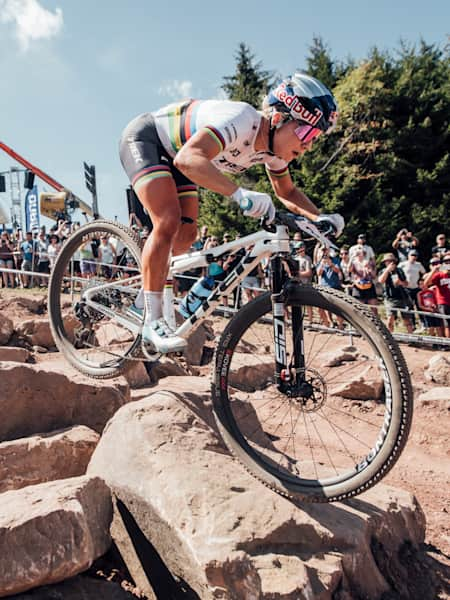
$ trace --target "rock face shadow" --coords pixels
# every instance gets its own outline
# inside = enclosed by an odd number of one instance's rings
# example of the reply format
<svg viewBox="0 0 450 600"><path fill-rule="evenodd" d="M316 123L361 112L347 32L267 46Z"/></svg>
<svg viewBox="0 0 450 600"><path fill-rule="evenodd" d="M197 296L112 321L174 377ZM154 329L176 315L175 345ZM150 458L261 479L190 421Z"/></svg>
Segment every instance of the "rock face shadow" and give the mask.
<svg viewBox="0 0 450 600"><path fill-rule="evenodd" d="M129 539L133 546L143 572L152 588L154 598L158 600L201 600L197 593L184 581L175 578L169 570L156 549L142 531L133 516L124 503L117 498L115 502L117 512L120 517Z"/></svg>

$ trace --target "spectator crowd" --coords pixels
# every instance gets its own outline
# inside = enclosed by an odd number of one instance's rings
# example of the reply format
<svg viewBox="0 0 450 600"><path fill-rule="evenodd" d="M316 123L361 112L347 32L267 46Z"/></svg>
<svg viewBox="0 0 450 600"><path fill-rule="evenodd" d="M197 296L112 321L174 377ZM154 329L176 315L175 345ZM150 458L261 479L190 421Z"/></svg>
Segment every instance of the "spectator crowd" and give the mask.
<svg viewBox="0 0 450 600"><path fill-rule="evenodd" d="M310 253L300 233L296 233L291 241L291 254L284 264L287 273L305 283L313 282L343 291L365 304L376 314L383 305L382 315L390 331L400 322L406 331L450 338L450 247L443 232L436 237L436 244L429 250L421 248L419 239L410 231L402 228L393 241L391 249L378 257L364 234L360 233L352 246L343 245L338 251L317 246ZM1 270L0 287L47 287L49 276L64 240L81 224L60 220L47 232L44 225L38 231L23 233L19 228L12 234L5 230L0 233L0 269L17 270L18 274ZM124 249L117 247L117 241L103 235L82 245L75 256L75 272L81 277L90 278L99 273L110 280L115 274L114 266ZM225 252L205 268L194 269L177 276L173 283L175 296L183 297L198 278L206 276L217 282L224 280L240 261L247 249ZM257 265L224 304L232 303L235 308L255 297L269 286L269 264L267 260ZM210 235L207 226L202 226L191 250L204 250L232 241L233 237L227 232L221 237ZM133 221L132 226L145 241L151 229ZM322 310L321 317L327 326L327 314Z"/></svg>
<svg viewBox="0 0 450 600"><path fill-rule="evenodd" d="M409 230L401 229L392 243L392 249L378 257L362 232L351 246L344 245L337 252L316 246L310 254L300 233L295 233L291 243L291 254L284 266L289 275L297 277L303 283L316 283L343 291L370 307L376 315L380 311L390 331L394 331L396 323L401 323L405 331L450 338L450 250L445 234L438 234L436 244L428 251L421 248L418 238ZM210 264L207 269L194 269L177 278L174 287L175 294L182 297L197 278L207 275L218 281L222 281L241 259L246 250L242 249L223 256ZM241 302L247 302L268 287L268 262L262 262L245 279L241 287L242 294L235 292L232 304L237 308ZM204 225L200 230L191 250L207 249L232 240L231 234L225 233L222 238L208 234L208 228ZM320 315L327 326L327 316L324 310Z"/></svg>
<svg viewBox="0 0 450 600"><path fill-rule="evenodd" d="M13 288L19 287L23 288L46 287L48 282L48 275L53 267L58 253L64 240L81 224L77 223L70 223L61 219L47 232L46 226L41 226L39 230L23 232L19 226L13 233L3 230L0 235L0 269L8 269L20 271L20 274L2 271L0 285L4 288L8 287Z"/></svg>

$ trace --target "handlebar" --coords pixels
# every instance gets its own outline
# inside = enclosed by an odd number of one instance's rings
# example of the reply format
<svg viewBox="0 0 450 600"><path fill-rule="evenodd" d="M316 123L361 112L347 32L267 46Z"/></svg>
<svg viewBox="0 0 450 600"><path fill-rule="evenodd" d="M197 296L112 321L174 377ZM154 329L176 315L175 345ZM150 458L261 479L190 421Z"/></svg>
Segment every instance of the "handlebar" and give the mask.
<svg viewBox="0 0 450 600"><path fill-rule="evenodd" d="M291 231L295 232L300 230L311 238L315 239L327 247L337 248L334 242L335 229L330 221L312 221L308 218L285 211L276 211L275 217L272 223L268 225L263 217L261 225L264 229L271 232L276 232L276 225L284 225Z"/></svg>

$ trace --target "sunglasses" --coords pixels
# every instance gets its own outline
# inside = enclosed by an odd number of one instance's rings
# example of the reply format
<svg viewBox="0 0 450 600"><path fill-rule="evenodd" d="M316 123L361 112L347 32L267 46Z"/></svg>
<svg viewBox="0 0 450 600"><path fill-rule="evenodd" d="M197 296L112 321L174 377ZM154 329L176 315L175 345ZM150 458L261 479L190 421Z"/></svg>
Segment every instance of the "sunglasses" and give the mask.
<svg viewBox="0 0 450 600"><path fill-rule="evenodd" d="M348 255L348 252L346 251L344 251L339 254L343 255Z"/></svg>
<svg viewBox="0 0 450 600"><path fill-rule="evenodd" d="M321 130L310 125L301 125L296 128L294 132L297 137L302 143L306 144L318 137L322 132Z"/></svg>
<svg viewBox="0 0 450 600"><path fill-rule="evenodd" d="M450 264L450 259L446 259L441 262L444 264Z"/></svg>

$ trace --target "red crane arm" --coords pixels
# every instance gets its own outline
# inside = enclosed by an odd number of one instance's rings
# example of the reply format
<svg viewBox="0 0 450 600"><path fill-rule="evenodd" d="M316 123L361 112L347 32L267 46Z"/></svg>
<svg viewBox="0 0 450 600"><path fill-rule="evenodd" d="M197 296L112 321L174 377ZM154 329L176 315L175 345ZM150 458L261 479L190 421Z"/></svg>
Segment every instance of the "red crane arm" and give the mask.
<svg viewBox="0 0 450 600"><path fill-rule="evenodd" d="M70 190L58 182L39 168L35 166L4 143L0 141L0 149L7 153L10 156L45 182L59 192L64 191L68 192L70 198L74 199L78 202L78 206L82 211L91 216L92 216L92 207L87 204L70 191Z"/></svg>
<svg viewBox="0 0 450 600"><path fill-rule="evenodd" d="M0 141L0 148L13 158L15 160L31 171L37 176L58 191L64 191L66 188L51 177L40 169L34 165L18 154L4 143Z"/></svg>

